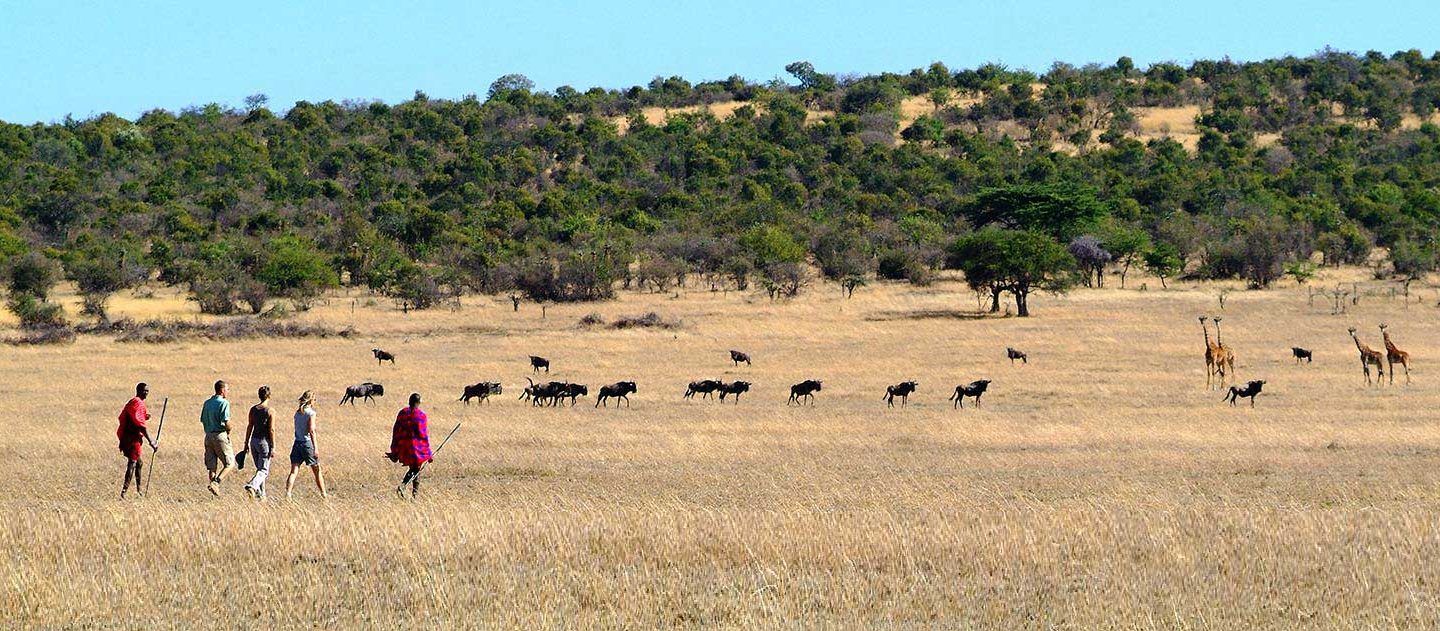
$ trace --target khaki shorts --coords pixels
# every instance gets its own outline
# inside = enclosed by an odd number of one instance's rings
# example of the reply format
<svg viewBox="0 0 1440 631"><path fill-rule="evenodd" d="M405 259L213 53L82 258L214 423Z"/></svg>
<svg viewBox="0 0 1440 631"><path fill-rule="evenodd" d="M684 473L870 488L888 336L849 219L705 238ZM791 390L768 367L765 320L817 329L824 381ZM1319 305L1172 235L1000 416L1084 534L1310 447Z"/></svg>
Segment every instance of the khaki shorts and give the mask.
<svg viewBox="0 0 1440 631"><path fill-rule="evenodd" d="M206 469L212 472L217 472L220 468L219 464L233 469L235 465L235 459L228 432L221 432L217 433L206 433L204 442L205 452L204 456Z"/></svg>

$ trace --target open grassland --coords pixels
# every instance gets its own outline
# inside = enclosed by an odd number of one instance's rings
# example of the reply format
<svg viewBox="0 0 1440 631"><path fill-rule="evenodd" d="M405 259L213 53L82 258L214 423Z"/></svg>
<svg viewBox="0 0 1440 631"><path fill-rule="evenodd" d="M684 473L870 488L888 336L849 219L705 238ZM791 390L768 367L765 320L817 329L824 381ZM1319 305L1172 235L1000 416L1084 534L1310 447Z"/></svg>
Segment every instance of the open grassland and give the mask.
<svg viewBox="0 0 1440 631"><path fill-rule="evenodd" d="M677 296L626 293L612 303L512 309L505 299L468 299L463 309L406 314L337 294L302 320L357 328L360 338L130 344L87 335L67 347L0 347L0 619L7 628L295 627L732 627L1153 628L1434 627L1440 624L1440 376L1436 304L1368 297L1339 317L1297 288L1229 294L1223 330L1238 359L1239 378L1269 380L1256 409L1227 407L1205 385L1198 315L1217 313L1215 286L1139 291L1080 290L1063 297L1036 297L1034 318L977 318L975 297L958 284L871 286L846 301L829 285L789 302L692 289ZM303 476L293 502L278 500L288 464L275 465L268 504L247 501L233 476L218 500L205 493L198 408L216 378L229 379L238 415L262 382L276 388L282 430L299 390L321 393L319 450L334 496L323 502ZM117 501L123 462L114 445L115 416L138 380L151 382L155 415L168 395L170 406L151 498ZM381 458L395 413L411 390L426 394L435 441L457 421L465 426L433 467L417 502L392 496L400 471ZM536 409L515 400L531 353L552 358L555 377L591 385L632 378L641 388L630 409ZM1415 358L1414 385L1366 389L1347 325L1378 349L1381 320ZM747 378L757 386L739 405L680 400L686 380ZM612 319L652 311L684 323L675 330L617 330L576 324L590 311ZM116 301L115 312L147 316L187 313L194 306L164 296ZM956 383L992 378L982 409L952 410L945 397ZM383 381L389 393L380 404L336 408L344 384ZM455 402L463 383L503 380L508 392L485 406ZM786 407L787 385L810 377L825 380L815 407ZM908 378L921 382L907 409L885 409L883 387ZM1314 348L1314 365L1294 366L1291 345ZM375 366L372 345L397 353L397 365ZM751 352L755 366L731 367L729 348ZM1007 344L1030 352L1030 365L1009 365Z"/></svg>

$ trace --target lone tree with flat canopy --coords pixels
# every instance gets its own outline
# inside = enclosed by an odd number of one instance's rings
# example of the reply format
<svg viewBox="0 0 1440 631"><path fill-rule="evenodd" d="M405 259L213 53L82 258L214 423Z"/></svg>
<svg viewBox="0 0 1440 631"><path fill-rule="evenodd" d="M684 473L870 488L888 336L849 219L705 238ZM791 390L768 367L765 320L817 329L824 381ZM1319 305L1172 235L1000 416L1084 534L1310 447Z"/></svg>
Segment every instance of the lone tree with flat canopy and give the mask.
<svg viewBox="0 0 1440 631"><path fill-rule="evenodd" d="M989 292L992 297L992 312L998 310L998 297L1001 292L1008 292L1014 297L1019 317L1029 317L1028 297L1035 290L1059 292L1068 288L1073 281L1074 260L1063 245L1046 235L1034 232L990 227L970 234L957 241L952 248L950 257L953 266L963 271L970 287L975 290Z"/></svg>

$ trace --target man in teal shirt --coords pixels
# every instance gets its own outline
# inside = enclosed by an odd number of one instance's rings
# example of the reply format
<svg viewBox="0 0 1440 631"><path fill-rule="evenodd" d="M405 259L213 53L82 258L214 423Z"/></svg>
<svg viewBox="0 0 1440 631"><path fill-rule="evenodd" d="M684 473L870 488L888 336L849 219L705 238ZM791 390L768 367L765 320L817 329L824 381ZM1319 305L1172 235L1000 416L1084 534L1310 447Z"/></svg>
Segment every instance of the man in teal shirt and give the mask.
<svg viewBox="0 0 1440 631"><path fill-rule="evenodd" d="M208 489L212 494L219 496L219 484L227 473L234 469L235 459L229 436L230 404L226 398L228 391L226 383L222 379L214 384L215 395L204 402L200 418L205 433L204 450L206 467L210 474Z"/></svg>

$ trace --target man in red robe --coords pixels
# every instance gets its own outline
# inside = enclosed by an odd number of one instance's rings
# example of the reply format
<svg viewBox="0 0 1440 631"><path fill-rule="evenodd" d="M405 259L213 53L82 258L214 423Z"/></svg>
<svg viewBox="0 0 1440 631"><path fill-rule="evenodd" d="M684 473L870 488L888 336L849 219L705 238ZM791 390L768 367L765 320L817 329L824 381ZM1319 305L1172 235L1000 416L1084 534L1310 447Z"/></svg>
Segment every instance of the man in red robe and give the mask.
<svg viewBox="0 0 1440 631"><path fill-rule="evenodd" d="M148 396L148 385L142 382L136 385L136 395L125 406L119 416L119 424L117 430L120 451L127 459L126 471L120 498L125 498L133 478L137 495L141 493L142 448L147 441L153 450L155 446L154 441L149 437L146 424L150 417L144 401Z"/></svg>
<svg viewBox="0 0 1440 631"><path fill-rule="evenodd" d="M428 419L426 413L419 407L421 400L419 393L412 393L409 398L409 405L398 413L392 432L392 441L390 450L385 456L392 461L406 465L409 469L397 489L397 493L404 497L404 487L408 482L412 487L411 497L418 495L419 483L418 476L423 466L433 458L428 437Z"/></svg>

